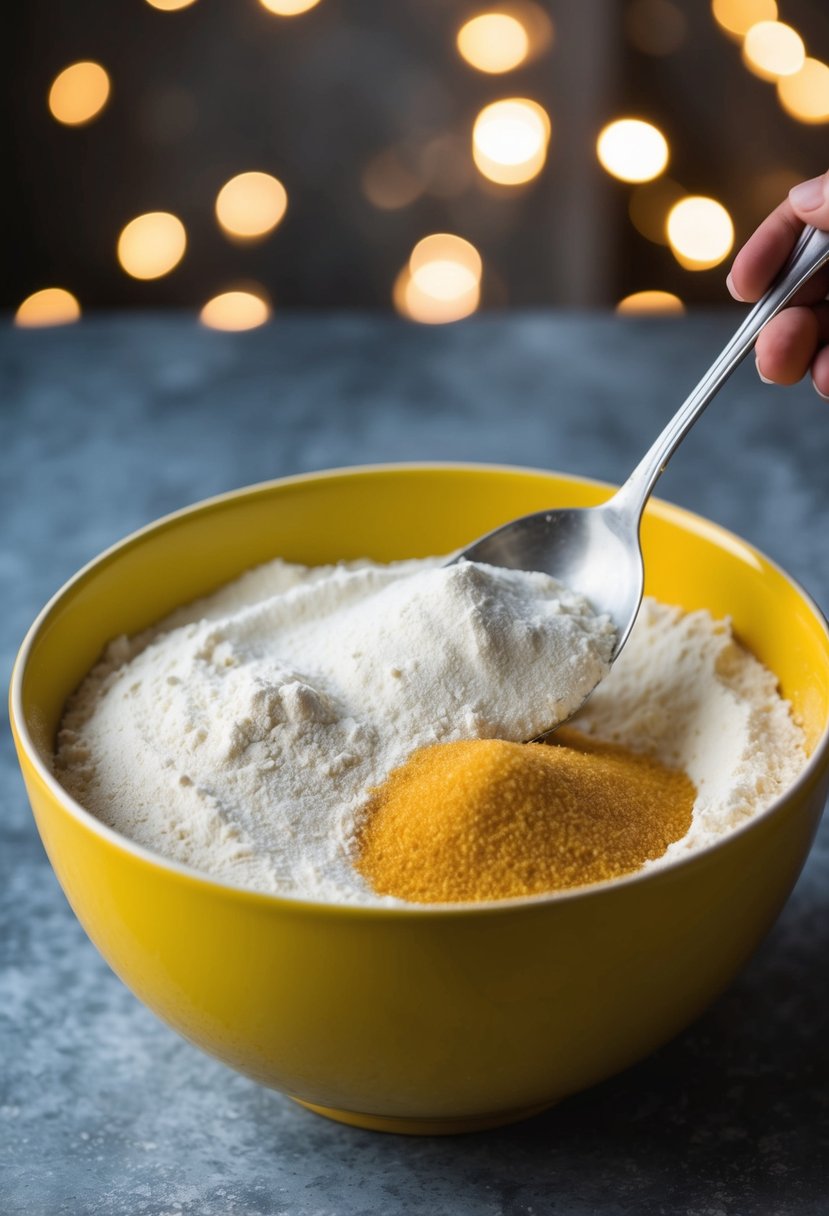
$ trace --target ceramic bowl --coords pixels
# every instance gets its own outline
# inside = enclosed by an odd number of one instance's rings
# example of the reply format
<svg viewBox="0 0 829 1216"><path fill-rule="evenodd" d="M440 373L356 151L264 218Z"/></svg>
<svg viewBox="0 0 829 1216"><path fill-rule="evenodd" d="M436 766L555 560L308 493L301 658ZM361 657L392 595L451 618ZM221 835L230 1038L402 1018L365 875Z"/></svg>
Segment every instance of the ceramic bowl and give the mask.
<svg viewBox="0 0 829 1216"><path fill-rule="evenodd" d="M155 523L110 549L73 578L44 609L23 643L12 679L11 714L20 763L43 843L71 906L104 958L137 996L180 1034L237 1070L330 1116L365 1127L408 1132L447 1132L487 1127L523 1117L624 1068L681 1030L713 1000L755 948L781 909L807 854L824 802L829 774L829 635L819 610L789 577L739 538L694 515L660 502L650 504L642 531L649 592L668 602L732 617L737 635L775 674L805 728L811 760L800 778L771 808L712 847L666 868L556 895L491 904L392 909L324 905L237 889L165 860L115 833L74 802L51 775L50 758L62 707L111 637L143 629L173 609L275 555L310 564L366 556L380 560L446 553L511 517L552 506L596 504L609 494L605 485L534 471L472 466L395 466L330 472L268 483L207 501Z"/></svg>

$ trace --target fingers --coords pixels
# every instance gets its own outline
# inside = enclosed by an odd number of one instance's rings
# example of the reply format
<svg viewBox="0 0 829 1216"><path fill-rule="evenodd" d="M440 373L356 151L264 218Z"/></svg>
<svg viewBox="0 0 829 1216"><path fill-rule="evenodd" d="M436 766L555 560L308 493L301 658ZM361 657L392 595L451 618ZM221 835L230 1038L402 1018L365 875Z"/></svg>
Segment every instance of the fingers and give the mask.
<svg viewBox="0 0 829 1216"><path fill-rule="evenodd" d="M820 349L812 365L812 378L815 389L823 399L829 400L829 346Z"/></svg>
<svg viewBox="0 0 829 1216"><path fill-rule="evenodd" d="M791 305L815 305L825 300L829 291L829 267L825 267L801 287L792 299Z"/></svg>
<svg viewBox="0 0 829 1216"><path fill-rule="evenodd" d="M763 380L784 385L795 384L810 370L816 391L829 399L829 306L824 302L829 291L829 271L824 269L801 288L790 305L764 328L757 341L755 351L758 372ZM784 201L764 220L737 254L727 280L728 289L735 298L749 303L758 300L768 288L788 256L806 223L829 232L829 177L828 173L795 186Z"/></svg>
<svg viewBox="0 0 829 1216"><path fill-rule="evenodd" d="M794 186L787 197L762 223L737 254L727 281L729 289L735 298L746 301L756 301L768 287L790 252L804 225L809 224L821 229L829 230L829 173Z"/></svg>
<svg viewBox="0 0 829 1216"><path fill-rule="evenodd" d="M829 265L818 272L800 288L791 301L791 305L814 305L824 300L829 294ZM748 298L738 293L733 278L733 270L727 280L727 285L732 296L737 299L747 302ZM773 265L774 254L770 254L768 258L769 263ZM757 298L764 293L760 290L751 299ZM771 274L772 278L778 268L775 264Z"/></svg>
<svg viewBox="0 0 829 1216"><path fill-rule="evenodd" d="M825 174L797 185L791 189L787 200L801 222L823 230L829 229L829 174Z"/></svg>
<svg viewBox="0 0 829 1216"><path fill-rule="evenodd" d="M803 227L787 198L764 220L737 254L726 282L732 295L740 301L755 302L764 293L792 249Z"/></svg>
<svg viewBox="0 0 829 1216"><path fill-rule="evenodd" d="M756 343L755 352L758 372L764 380L790 386L800 380L814 363L813 376L818 392L829 394L829 355L824 344L829 343L829 305L821 304L815 308L791 307L784 310L763 329Z"/></svg>

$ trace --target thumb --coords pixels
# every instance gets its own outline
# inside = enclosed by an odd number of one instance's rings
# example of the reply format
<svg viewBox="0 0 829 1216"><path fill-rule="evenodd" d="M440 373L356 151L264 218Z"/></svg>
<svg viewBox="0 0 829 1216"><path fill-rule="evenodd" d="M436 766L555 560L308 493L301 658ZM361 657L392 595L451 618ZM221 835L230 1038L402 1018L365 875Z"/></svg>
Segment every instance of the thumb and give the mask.
<svg viewBox="0 0 829 1216"><path fill-rule="evenodd" d="M797 185L790 190L788 199L797 217L806 223L820 229L829 231L829 174L825 174Z"/></svg>

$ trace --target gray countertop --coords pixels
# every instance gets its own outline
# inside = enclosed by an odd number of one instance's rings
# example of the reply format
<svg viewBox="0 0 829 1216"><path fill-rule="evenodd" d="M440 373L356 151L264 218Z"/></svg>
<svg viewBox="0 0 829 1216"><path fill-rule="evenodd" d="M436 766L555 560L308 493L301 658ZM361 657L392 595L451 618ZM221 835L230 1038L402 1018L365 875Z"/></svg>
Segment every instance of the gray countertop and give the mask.
<svg viewBox="0 0 829 1216"><path fill-rule="evenodd" d="M829 1207L829 822L825 825L793 897L764 946L720 1001L686 1033L639 1066L523 1124L488 1133L445 1139L410 1139L352 1130L317 1117L213 1062L158 1022L115 978L80 930L51 872L33 827L7 727L0 737L0 924L0 1194L3 1214L340 1216L463 1213L499 1216L662 1214L690 1216L817 1216ZM32 616L67 577L108 544L163 513L220 491L284 474L355 463L428 459L507 462L621 480L716 352L738 315L737 310L680 319L636 320L552 314L487 316L459 326L420 328L362 315L287 315L266 329L239 335L213 334L180 317L99 318L67 329L0 333L0 490L2 601L0 656L6 673ZM659 492L732 528L786 566L826 609L829 604L829 409L805 384L787 391L761 385L751 369L743 367L678 453Z"/></svg>

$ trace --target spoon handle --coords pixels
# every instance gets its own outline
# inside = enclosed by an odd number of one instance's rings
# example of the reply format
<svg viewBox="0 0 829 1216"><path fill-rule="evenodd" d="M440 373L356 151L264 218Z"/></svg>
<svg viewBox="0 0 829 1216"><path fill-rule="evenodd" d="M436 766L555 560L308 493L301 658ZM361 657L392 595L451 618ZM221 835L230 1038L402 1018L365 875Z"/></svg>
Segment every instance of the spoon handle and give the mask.
<svg viewBox="0 0 829 1216"><path fill-rule="evenodd" d="M782 310L801 286L829 261L829 233L806 226L788 260L768 291L753 307L712 365L661 433L627 480L610 501L614 510L628 517L633 526L637 524L647 500L675 450L717 392L753 346L761 330L769 320Z"/></svg>

